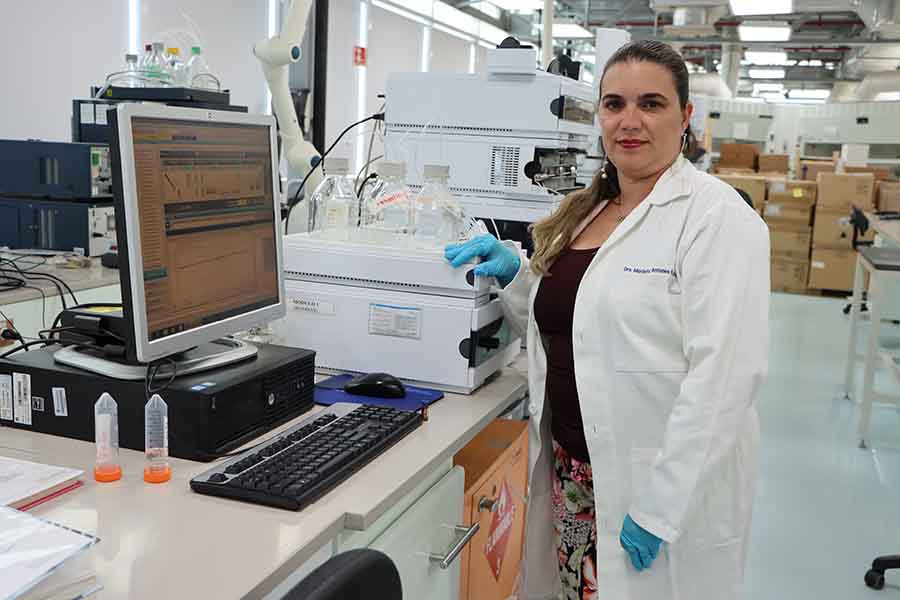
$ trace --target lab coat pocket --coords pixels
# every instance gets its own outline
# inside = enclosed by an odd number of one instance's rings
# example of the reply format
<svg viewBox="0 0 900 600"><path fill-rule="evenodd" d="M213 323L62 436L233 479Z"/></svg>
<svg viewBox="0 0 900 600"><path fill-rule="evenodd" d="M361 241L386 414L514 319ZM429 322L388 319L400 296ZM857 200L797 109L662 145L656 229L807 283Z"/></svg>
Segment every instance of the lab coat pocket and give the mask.
<svg viewBox="0 0 900 600"><path fill-rule="evenodd" d="M625 511L633 504L634 499L639 497L646 492L650 470L660 451L658 448L632 448L630 452L631 468L631 481L630 492L627 498L623 499Z"/></svg>
<svg viewBox="0 0 900 600"><path fill-rule="evenodd" d="M686 372L688 364L683 351L683 340L680 309L681 295L670 293L667 279L661 278L657 281L647 282L634 290L618 290L613 293L612 321L611 326L613 334L613 363L616 371L623 372L650 373L668 372L681 373Z"/></svg>

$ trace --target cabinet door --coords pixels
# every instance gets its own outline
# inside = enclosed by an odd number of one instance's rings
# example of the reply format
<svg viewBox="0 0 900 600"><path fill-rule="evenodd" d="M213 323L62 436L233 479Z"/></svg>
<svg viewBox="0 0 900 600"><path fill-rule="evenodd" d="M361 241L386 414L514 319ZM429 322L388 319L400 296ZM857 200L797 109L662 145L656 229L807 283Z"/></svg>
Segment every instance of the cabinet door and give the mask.
<svg viewBox="0 0 900 600"><path fill-rule="evenodd" d="M445 569L430 556L446 556L457 543L462 535L455 530L462 522L464 487L464 470L460 467L455 467L369 546L383 552L393 560L401 576L404 597L419 600L457 600L459 596L459 560L455 560Z"/></svg>

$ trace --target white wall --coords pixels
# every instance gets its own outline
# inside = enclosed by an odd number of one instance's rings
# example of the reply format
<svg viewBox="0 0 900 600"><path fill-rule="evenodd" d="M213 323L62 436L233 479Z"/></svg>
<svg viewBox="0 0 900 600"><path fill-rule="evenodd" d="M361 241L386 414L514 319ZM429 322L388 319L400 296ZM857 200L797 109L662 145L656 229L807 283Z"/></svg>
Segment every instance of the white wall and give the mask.
<svg viewBox="0 0 900 600"><path fill-rule="evenodd" d="M62 141L71 140L71 99L89 97L90 85L101 85L108 73L122 69L128 46L128 0L21 0L2 2L3 37L6 58L0 67L0 77L5 91L0 97L0 138L35 138ZM213 70L232 91L232 103L248 105L252 112L262 112L265 104L265 82L252 51L252 44L266 36L266 0L242 0L238 2L224 2L220 0L140 0L140 45L166 30L187 30L191 27L182 15L187 15L196 22L195 33L203 43ZM185 51L189 50L191 36L183 36ZM331 5L343 4L348 0L339 0Z"/></svg>
<svg viewBox="0 0 900 600"><path fill-rule="evenodd" d="M266 112L266 86L259 64L252 52L253 45L267 36L267 0L245 0L225 2L221 0L140 0L140 43L155 41L179 44L183 57L190 49L190 45L197 42L202 46L211 70L221 80L223 87L231 90L231 103L248 106L250 112ZM120 4L126 4L125 0L118 0Z"/></svg>
<svg viewBox="0 0 900 600"><path fill-rule="evenodd" d="M89 97L91 84L100 84L108 73L122 67L128 44L126 0L91 0L89 4L81 0L26 0L2 2L3 38L6 58L0 65L0 79L3 83L3 92L0 96L0 137L13 139L36 138L57 141L71 141L71 99Z"/></svg>
<svg viewBox="0 0 900 600"><path fill-rule="evenodd" d="M435 72L468 73L469 67L470 47L471 43L458 37L433 28L431 35L431 52L430 71Z"/></svg>

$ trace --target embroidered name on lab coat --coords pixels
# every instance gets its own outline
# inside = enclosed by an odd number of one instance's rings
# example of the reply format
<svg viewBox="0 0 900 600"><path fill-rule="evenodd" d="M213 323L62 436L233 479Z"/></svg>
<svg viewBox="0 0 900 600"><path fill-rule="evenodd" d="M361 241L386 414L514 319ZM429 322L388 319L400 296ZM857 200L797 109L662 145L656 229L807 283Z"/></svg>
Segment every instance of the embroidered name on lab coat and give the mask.
<svg viewBox="0 0 900 600"><path fill-rule="evenodd" d="M672 269L668 268L658 267L633 267L625 266L623 271L627 273L644 274L658 274L671 275L673 274Z"/></svg>

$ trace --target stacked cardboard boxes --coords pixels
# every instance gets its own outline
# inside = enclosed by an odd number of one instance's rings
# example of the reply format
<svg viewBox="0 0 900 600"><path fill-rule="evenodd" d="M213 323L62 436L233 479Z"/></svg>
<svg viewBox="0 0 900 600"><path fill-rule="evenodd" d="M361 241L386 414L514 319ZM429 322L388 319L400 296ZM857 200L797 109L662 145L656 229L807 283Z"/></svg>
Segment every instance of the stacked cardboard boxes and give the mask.
<svg viewBox="0 0 900 600"><path fill-rule="evenodd" d="M814 161L804 160L800 162L800 166L797 178L809 181L817 181L818 173L834 173L836 169L836 163L832 161Z"/></svg>
<svg viewBox="0 0 900 600"><path fill-rule="evenodd" d="M811 225L817 194L817 184L813 182L772 178L768 179L768 197L764 212L764 218L770 229L772 291L806 292L812 231Z"/></svg>
<svg viewBox="0 0 900 600"><path fill-rule="evenodd" d="M717 174L718 178L735 188L744 191L750 198L753 204L754 209L761 214L764 208L766 199L766 178L754 175L739 175Z"/></svg>
<svg viewBox="0 0 900 600"><path fill-rule="evenodd" d="M819 191L813 233L813 248L810 269L809 288L816 289L845 291L852 289L857 254L853 248L853 226L849 223L853 207L863 210L872 210L874 206L875 177L872 173L846 174L820 173L818 177ZM864 238L858 238L858 241L870 241L871 233Z"/></svg>
<svg viewBox="0 0 900 600"><path fill-rule="evenodd" d="M721 168L731 168L746 169L750 171L756 171L757 167L757 161L759 154L759 150L755 144L748 144L726 143L721 146L718 166Z"/></svg>
<svg viewBox="0 0 900 600"><path fill-rule="evenodd" d="M896 212L900 211L900 182L892 181L878 181L876 184L876 206L877 210L885 212Z"/></svg>
<svg viewBox="0 0 900 600"><path fill-rule="evenodd" d="M777 176L786 177L789 171L789 156L786 154L761 154L758 159L758 172L767 176Z"/></svg>

